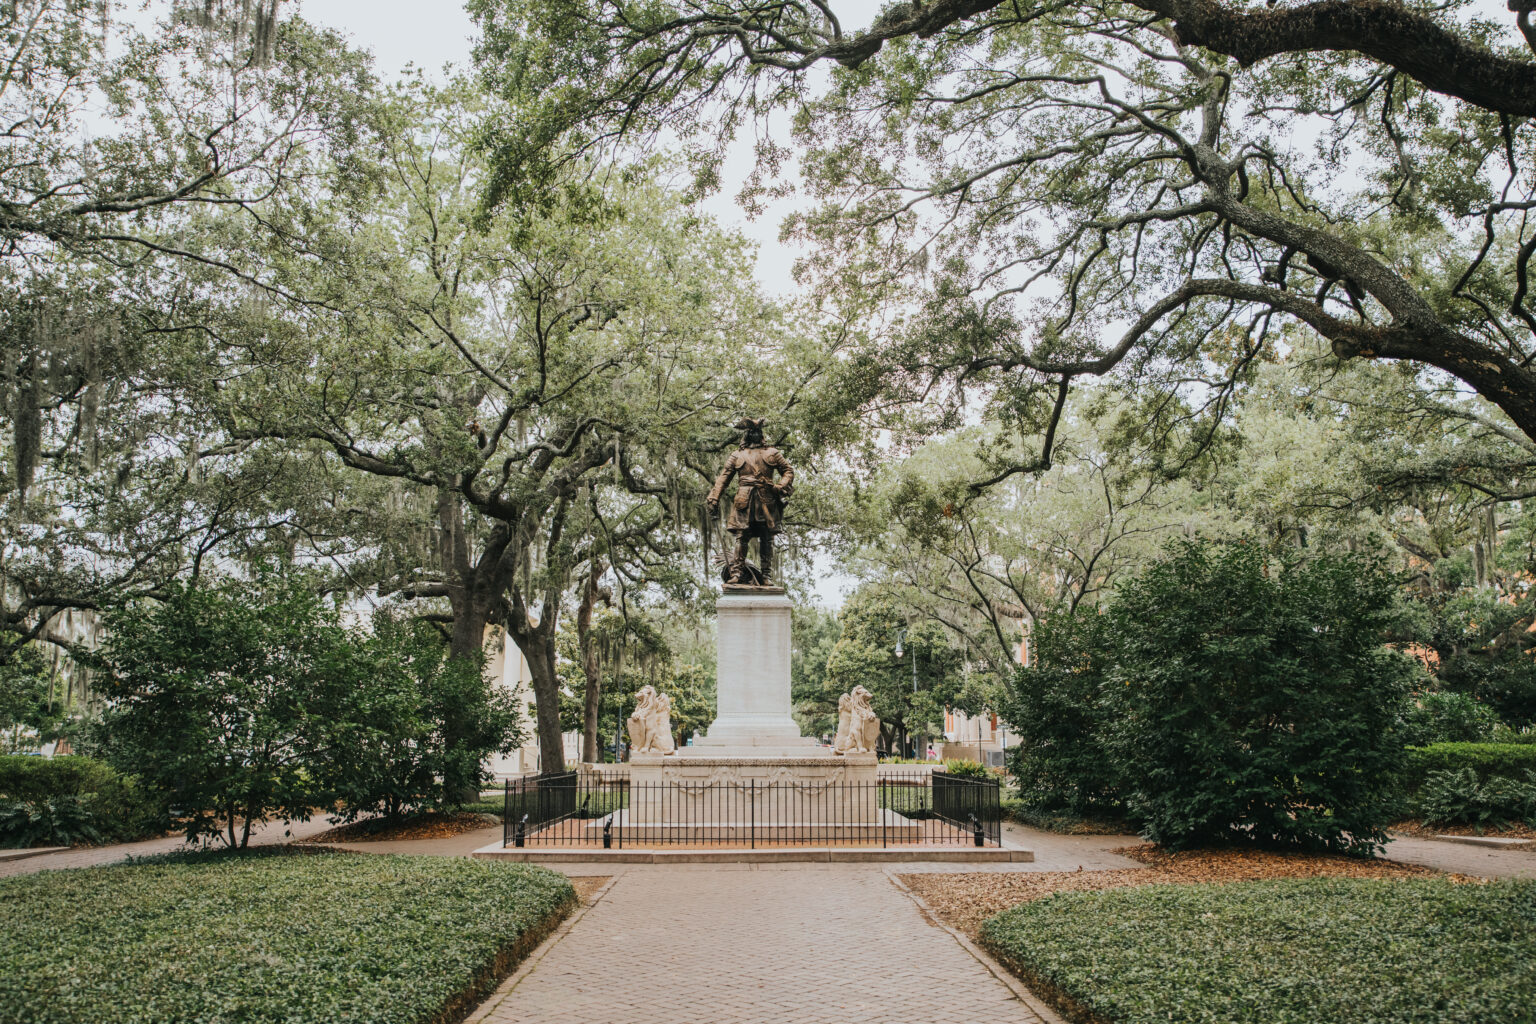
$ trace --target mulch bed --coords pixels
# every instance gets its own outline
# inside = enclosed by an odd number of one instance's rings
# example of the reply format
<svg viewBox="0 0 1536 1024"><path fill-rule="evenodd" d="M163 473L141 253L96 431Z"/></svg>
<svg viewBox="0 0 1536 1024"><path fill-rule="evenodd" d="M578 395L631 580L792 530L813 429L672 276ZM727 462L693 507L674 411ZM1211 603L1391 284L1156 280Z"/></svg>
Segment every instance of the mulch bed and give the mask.
<svg viewBox="0 0 1536 1024"><path fill-rule="evenodd" d="M501 825L501 820L495 816L470 812L458 812L446 814L438 812L426 812L391 823L381 818L371 818L339 826L303 839L301 843L365 842L432 839L445 838Z"/></svg>
<svg viewBox="0 0 1536 1024"><path fill-rule="evenodd" d="M1267 879L1327 877L1408 878L1441 875L1435 870L1414 865L1333 855L1248 849L1219 849L1170 852L1147 843L1113 851L1148 865L1142 868L1066 872L930 873L901 875L902 881L949 924L975 939L983 921L1010 907L1061 891L1094 890L1164 883L1234 882Z"/></svg>
<svg viewBox="0 0 1536 1024"><path fill-rule="evenodd" d="M1516 822L1502 828L1467 825L1443 825L1433 826L1417 820L1406 820L1395 824L1388 830L1394 833L1421 838L1431 838L1441 835L1470 836L1486 836L1504 838L1536 840L1536 828L1528 824Z"/></svg>
<svg viewBox="0 0 1536 1024"><path fill-rule="evenodd" d="M611 876L569 876L571 884L575 889L580 903L584 906L590 906L594 896L602 887L610 881Z"/></svg>

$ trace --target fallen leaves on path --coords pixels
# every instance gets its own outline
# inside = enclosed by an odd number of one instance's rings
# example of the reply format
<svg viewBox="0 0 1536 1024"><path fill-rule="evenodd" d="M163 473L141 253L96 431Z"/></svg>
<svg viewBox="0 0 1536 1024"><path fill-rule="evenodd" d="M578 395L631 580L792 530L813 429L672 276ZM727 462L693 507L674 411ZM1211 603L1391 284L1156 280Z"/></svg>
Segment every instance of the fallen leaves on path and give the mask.
<svg viewBox="0 0 1536 1024"><path fill-rule="evenodd" d="M445 838L500 825L502 820L493 816L471 812L446 813L426 812L391 824L379 818L371 818L336 827L301 840L305 843L372 842Z"/></svg>
<svg viewBox="0 0 1536 1024"><path fill-rule="evenodd" d="M1421 838L1431 838L1441 835L1470 836L1485 836L1518 839L1536 839L1536 827L1518 822L1513 822L1504 827L1464 825L1429 825L1419 820L1406 820L1395 824L1388 830L1394 833Z"/></svg>
<svg viewBox="0 0 1536 1024"><path fill-rule="evenodd" d="M1065 872L988 872L903 874L900 879L926 902L945 922L974 938L985 919L1018 904L1063 891L1085 891L1161 883L1233 882L1283 878L1337 877L1406 878L1440 874L1432 869L1406 864L1333 855L1248 849L1220 849L1171 852L1146 843L1113 851L1148 865L1143 868Z"/></svg>
<svg viewBox="0 0 1536 1024"><path fill-rule="evenodd" d="M577 894L580 903L584 906L591 905L594 895L610 880L611 876L568 876Z"/></svg>

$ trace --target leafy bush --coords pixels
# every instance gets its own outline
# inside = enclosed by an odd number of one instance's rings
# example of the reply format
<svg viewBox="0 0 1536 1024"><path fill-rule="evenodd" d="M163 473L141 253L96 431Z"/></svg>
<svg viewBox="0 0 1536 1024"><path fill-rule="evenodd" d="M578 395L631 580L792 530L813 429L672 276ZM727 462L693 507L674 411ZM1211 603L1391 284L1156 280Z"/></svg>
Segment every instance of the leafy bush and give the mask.
<svg viewBox="0 0 1536 1024"><path fill-rule="evenodd" d="M1493 709L1462 693L1432 691L1414 695L1410 700L1398 728L1404 745L1419 746L1443 742L1473 742L1488 739L1501 723Z"/></svg>
<svg viewBox="0 0 1536 1024"><path fill-rule="evenodd" d="M377 616L372 635L359 641L360 655L371 668L352 688L327 690L331 703L323 711L324 740L311 757L313 773L329 799L336 800L346 821L372 811L396 818L411 810L448 803L451 788L474 795L489 778L484 761L491 751L507 752L520 742L520 712L513 696L488 682L479 663L449 660L447 643L428 623Z"/></svg>
<svg viewBox="0 0 1536 1024"><path fill-rule="evenodd" d="M78 756L41 757L0 755L0 846L68 845L81 841L96 842L129 840L163 832L169 823L165 803L149 793L132 777L125 778L105 763Z"/></svg>
<svg viewBox="0 0 1536 1024"><path fill-rule="evenodd" d="M96 828L96 816L84 800L75 796L64 795L29 801L0 801L0 846L19 848L38 846L67 846L79 842L101 842L104 835Z"/></svg>
<svg viewBox="0 0 1536 1024"><path fill-rule="evenodd" d="M1482 781L1472 768L1430 772L1418 799L1418 815L1430 824L1469 824L1479 826L1502 826L1513 820L1536 820L1536 772L1527 770L1523 779L1494 776Z"/></svg>
<svg viewBox="0 0 1536 1024"><path fill-rule="evenodd" d="M1171 885L1057 894L1004 912L983 925L982 942L1009 968L1056 1001L1070 1018L1105 1024L1149 1024L1176 1021L1263 1021L1267 1024L1315 1024L1322 1021L1366 1021L1382 1024L1460 1024L1472 1021L1529 1020L1536 995L1536 881L1457 885L1445 880L1310 879L1210 885Z"/></svg>
<svg viewBox="0 0 1536 1024"><path fill-rule="evenodd" d="M460 1019L575 901L569 880L543 868L444 858L250 852L204 855L0 879L0 987L0 1024L158 1024L165 1021L198 1021L204 1024L330 1024L419 1024Z"/></svg>
<svg viewBox="0 0 1536 1024"><path fill-rule="evenodd" d="M1002 712L1017 740L1008 755L1009 769L1026 801L1043 810L1064 810L1071 814L1118 813L1123 809L1120 774L1104 744L1108 721L1108 706L1104 692L1105 657L1110 647L1107 618L1087 612L1077 615L1058 615L1041 620L1031 637L1037 654L1034 666L1018 671L1015 684L1003 699Z"/></svg>
<svg viewBox="0 0 1536 1024"><path fill-rule="evenodd" d="M1526 726L1517 729L1504 723L1498 723L1486 739L1493 743L1536 744L1536 727Z"/></svg>
<svg viewBox="0 0 1536 1024"><path fill-rule="evenodd" d="M516 745L518 712L510 696L491 687L478 665L447 661L445 643L426 628L383 621L371 637L349 631L303 580L262 580L256 588L230 580L199 588L174 586L164 601L116 612L98 659L110 704L103 723L107 753L118 766L134 769L177 807L189 838L216 837L235 847L247 844L253 823L271 817L305 820L315 807L339 804L347 818L374 809L397 815L409 807L440 803L448 792L478 793L486 753Z"/></svg>
<svg viewBox="0 0 1536 1024"><path fill-rule="evenodd" d="M997 777L995 773L979 762L966 759L948 759L943 764L943 771L950 775L960 777L995 781Z"/></svg>
<svg viewBox="0 0 1536 1024"><path fill-rule="evenodd" d="M1410 791L1420 788L1432 772L1472 770L1480 780L1498 777L1519 779L1526 770L1536 770L1536 745L1511 743L1441 743L1422 747L1409 748L1405 753L1403 776Z"/></svg>
<svg viewBox="0 0 1536 1024"><path fill-rule="evenodd" d="M117 766L138 771L148 784L170 797L189 838L220 837L232 846L247 844L252 824L272 816L304 820L324 797L305 762L324 736L328 718L310 712L336 703L331 694L362 686L371 673L335 616L308 588L284 580L254 588L231 580L204 587L173 586L163 601L121 609L109 617L107 639L97 657L109 706L102 725L109 739L107 754Z"/></svg>
<svg viewBox="0 0 1536 1024"><path fill-rule="evenodd" d="M1375 563L1355 557L1271 562L1258 545L1199 542L1176 545L1167 559L1125 584L1102 613L1088 609L1041 624L1037 665L1020 672L1008 718L1021 740L1013 771L1027 800L1035 793L1074 811L1123 803L1127 816L1142 823L1144 836L1172 847L1240 839L1368 852L1385 840L1383 826L1391 820L1401 746L1392 733L1413 668L1411 660L1381 642L1395 595L1395 583Z"/></svg>

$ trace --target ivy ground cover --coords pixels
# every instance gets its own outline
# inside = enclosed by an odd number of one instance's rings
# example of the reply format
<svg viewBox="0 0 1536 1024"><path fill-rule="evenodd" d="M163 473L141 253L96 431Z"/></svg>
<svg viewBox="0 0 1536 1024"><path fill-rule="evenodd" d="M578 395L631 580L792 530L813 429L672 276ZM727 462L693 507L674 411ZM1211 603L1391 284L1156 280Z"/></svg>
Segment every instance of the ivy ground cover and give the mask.
<svg viewBox="0 0 1536 1024"><path fill-rule="evenodd" d="M1393 880L1333 878L1202 885L1161 885L1093 892L1061 893L1005 911L982 926L982 943L1075 1022L1118 1024L1189 1022L1312 1024L1323 1021L1380 1024L1532 1020L1536 989L1536 881L1460 884L1445 879Z"/></svg>
<svg viewBox="0 0 1536 1024"><path fill-rule="evenodd" d="M538 867L445 858L251 852L240 856L194 856L120 866L47 872L0 881L0 1024L134 1024L175 1021L221 1024L352 1022L356 1024L434 1024L459 1018L576 903L568 878Z"/></svg>

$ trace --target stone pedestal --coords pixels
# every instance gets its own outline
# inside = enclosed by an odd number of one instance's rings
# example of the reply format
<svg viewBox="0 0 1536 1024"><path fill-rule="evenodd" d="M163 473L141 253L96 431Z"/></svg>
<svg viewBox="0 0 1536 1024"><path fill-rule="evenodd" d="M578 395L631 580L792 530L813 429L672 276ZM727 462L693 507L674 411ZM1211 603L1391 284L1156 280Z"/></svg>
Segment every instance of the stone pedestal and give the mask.
<svg viewBox="0 0 1536 1024"><path fill-rule="evenodd" d="M777 825L816 824L830 826L879 825L877 759L873 753L839 756L814 753L810 756L778 757L635 755L630 762L627 824L724 825Z"/></svg>
<svg viewBox="0 0 1536 1024"><path fill-rule="evenodd" d="M678 752L689 759L730 755L746 757L806 756L821 752L816 740L803 737L791 714L790 683L791 637L791 603L780 587L727 589L718 599L717 717L704 734L696 738L694 746Z"/></svg>

